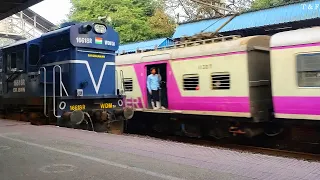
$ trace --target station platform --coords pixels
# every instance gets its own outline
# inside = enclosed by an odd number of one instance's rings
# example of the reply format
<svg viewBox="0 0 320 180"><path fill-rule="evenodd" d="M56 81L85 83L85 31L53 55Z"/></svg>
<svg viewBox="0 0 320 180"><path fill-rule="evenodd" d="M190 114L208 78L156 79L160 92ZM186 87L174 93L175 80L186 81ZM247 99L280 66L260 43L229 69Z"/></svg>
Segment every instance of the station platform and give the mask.
<svg viewBox="0 0 320 180"><path fill-rule="evenodd" d="M13 180L17 179L32 180L37 179L100 180L126 179L130 180L159 179L186 180L190 179L200 180L204 179L215 180L251 180L255 179L282 180L316 180L320 179L320 163L288 158L242 152L232 150L179 143L131 135L117 135L49 126L33 126L23 122L0 120L0 173L3 180Z"/></svg>

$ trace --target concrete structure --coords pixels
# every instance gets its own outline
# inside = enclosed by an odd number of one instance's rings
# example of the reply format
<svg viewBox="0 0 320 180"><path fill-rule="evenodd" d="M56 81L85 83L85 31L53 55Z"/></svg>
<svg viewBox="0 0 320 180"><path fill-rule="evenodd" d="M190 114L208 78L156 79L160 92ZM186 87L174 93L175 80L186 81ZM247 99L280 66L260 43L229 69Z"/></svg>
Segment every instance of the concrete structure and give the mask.
<svg viewBox="0 0 320 180"><path fill-rule="evenodd" d="M19 12L42 1L43 0L1 0L0 13L0 20L1 20L14 14Z"/></svg>
<svg viewBox="0 0 320 180"><path fill-rule="evenodd" d="M29 9L27 9L20 12L0 21L0 47L13 43L16 41L24 39L28 39L37 37L44 33L49 31L56 26L52 23L48 21L36 13Z"/></svg>

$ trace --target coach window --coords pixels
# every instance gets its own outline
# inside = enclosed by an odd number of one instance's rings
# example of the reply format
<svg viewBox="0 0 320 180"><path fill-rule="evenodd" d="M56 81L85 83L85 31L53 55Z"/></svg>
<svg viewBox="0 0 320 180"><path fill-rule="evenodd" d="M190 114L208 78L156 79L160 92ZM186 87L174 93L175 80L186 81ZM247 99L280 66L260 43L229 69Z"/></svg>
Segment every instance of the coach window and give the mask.
<svg viewBox="0 0 320 180"><path fill-rule="evenodd" d="M199 75L197 74L184 74L183 77L183 85L184 91L190 91L199 90Z"/></svg>
<svg viewBox="0 0 320 180"><path fill-rule="evenodd" d="M37 65L37 64L39 60L39 56L40 52L39 52L40 50L38 45L35 45L33 44L29 46L29 65Z"/></svg>
<svg viewBox="0 0 320 180"><path fill-rule="evenodd" d="M223 90L230 89L230 74L227 72L218 72L216 73L212 73L211 76L211 82L212 90Z"/></svg>
<svg viewBox="0 0 320 180"><path fill-rule="evenodd" d="M320 53L315 53L311 54L301 54L297 55L296 59L297 67L297 76L298 86L301 87L320 87Z"/></svg>
<svg viewBox="0 0 320 180"><path fill-rule="evenodd" d="M123 83L124 87L124 91L126 92L130 92L133 91L133 79L131 78L124 78L123 81L124 79Z"/></svg>

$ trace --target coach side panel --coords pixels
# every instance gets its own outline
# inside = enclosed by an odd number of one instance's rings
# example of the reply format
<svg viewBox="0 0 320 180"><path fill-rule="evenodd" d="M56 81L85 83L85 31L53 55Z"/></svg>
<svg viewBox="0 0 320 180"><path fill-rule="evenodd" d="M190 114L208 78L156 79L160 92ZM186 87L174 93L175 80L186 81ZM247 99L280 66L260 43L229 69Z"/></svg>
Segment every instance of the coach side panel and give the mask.
<svg viewBox="0 0 320 180"><path fill-rule="evenodd" d="M127 106L129 106L135 108L147 108L143 95L142 88L140 87L139 80L141 81L142 76L146 76L143 74L136 74L136 70L133 64L130 65L116 66L116 70L117 86L121 93L125 95L126 95L125 104Z"/></svg>
<svg viewBox="0 0 320 180"><path fill-rule="evenodd" d="M201 114L225 116L251 117L250 108L247 56L247 51L211 55L199 57L193 57L164 61L161 63L167 63L167 78L168 100L168 109L172 110L181 111L188 114ZM135 108L147 108L146 93L146 63L136 63L138 64L117 66L117 72L119 75L122 69L125 83L124 84L129 87L132 83L132 88L125 91L129 105L133 103ZM119 77L118 87L121 87L120 79Z"/></svg>
<svg viewBox="0 0 320 180"><path fill-rule="evenodd" d="M320 46L312 44L303 44L305 45L286 46L272 48L271 55L271 60L272 88L275 118L296 119L320 120L320 109L318 108L320 105L320 53Z"/></svg>
<svg viewBox="0 0 320 180"><path fill-rule="evenodd" d="M172 80L167 84L170 85L168 92L169 107L175 110L183 110L195 114L204 114L222 116L228 116L251 117L250 112L250 108L248 88L248 80L247 57L246 52L235 52L228 54L219 54L194 58L173 61L170 63L172 70L170 78ZM197 78L198 84L198 89L188 87L188 82L191 77Z"/></svg>

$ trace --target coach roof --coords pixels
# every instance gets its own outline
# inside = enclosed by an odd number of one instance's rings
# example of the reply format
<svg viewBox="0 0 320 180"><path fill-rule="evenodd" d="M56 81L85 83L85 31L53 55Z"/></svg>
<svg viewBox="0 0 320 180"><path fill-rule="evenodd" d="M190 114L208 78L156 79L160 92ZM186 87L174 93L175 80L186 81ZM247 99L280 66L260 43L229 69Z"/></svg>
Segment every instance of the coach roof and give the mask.
<svg viewBox="0 0 320 180"><path fill-rule="evenodd" d="M314 28L297 29L299 30L287 31L278 33L272 36L270 42L270 46L273 47L289 46L294 45L304 44L319 43L320 41L320 37L319 33L320 31L320 27L312 27Z"/></svg>
<svg viewBox="0 0 320 180"><path fill-rule="evenodd" d="M151 62L155 61L175 59L192 57L219 54L229 53L243 51L247 51L254 47L260 47L268 49L269 45L269 41L270 37L268 36L254 36L250 37L246 37L228 41L224 41L215 43L211 43L200 45L196 45L188 47L165 49L152 51L141 53L137 53L118 56L116 58L116 64L119 65L132 64L144 62Z"/></svg>

